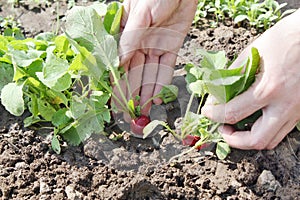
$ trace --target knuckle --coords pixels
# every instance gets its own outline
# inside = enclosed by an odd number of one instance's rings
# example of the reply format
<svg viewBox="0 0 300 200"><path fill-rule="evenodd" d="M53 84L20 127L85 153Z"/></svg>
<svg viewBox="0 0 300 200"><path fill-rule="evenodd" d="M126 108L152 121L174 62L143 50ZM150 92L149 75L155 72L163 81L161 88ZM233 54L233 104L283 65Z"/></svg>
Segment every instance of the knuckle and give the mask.
<svg viewBox="0 0 300 200"><path fill-rule="evenodd" d="M250 147L256 150L262 150L267 149L268 146L266 142L265 142L261 139L255 139L250 142Z"/></svg>
<svg viewBox="0 0 300 200"><path fill-rule="evenodd" d="M254 99L258 102L266 102L273 98L274 96L278 94L278 92L282 90L284 86L284 84L279 83L279 81L266 80L263 82L267 82L265 84L261 84L261 86L256 88L256 89L254 92Z"/></svg>
<svg viewBox="0 0 300 200"><path fill-rule="evenodd" d="M226 110L224 119L225 123L232 124L234 124L238 122L239 121L238 118L239 114L238 111L232 110Z"/></svg>

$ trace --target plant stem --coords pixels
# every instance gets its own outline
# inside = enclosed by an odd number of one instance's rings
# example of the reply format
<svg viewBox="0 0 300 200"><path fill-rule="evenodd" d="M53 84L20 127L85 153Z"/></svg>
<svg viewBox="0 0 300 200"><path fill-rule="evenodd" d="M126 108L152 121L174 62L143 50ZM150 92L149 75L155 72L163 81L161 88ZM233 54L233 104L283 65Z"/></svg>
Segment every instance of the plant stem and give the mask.
<svg viewBox="0 0 300 200"><path fill-rule="evenodd" d="M160 94L156 95L147 100L141 107L142 110L149 102L150 102L154 99L159 97L161 95L158 95Z"/></svg>
<svg viewBox="0 0 300 200"><path fill-rule="evenodd" d="M121 101L112 91L112 90L100 81L99 82L101 85L103 87L112 95L124 110L125 111L129 110L128 109L128 108L124 106L124 105Z"/></svg>
<svg viewBox="0 0 300 200"><path fill-rule="evenodd" d="M183 125L186 120L188 113L190 110L194 96L195 96L195 93L193 92L190 97L186 110L184 117L182 121ZM182 137L185 135L184 130L181 130L182 133L181 134Z"/></svg>
<svg viewBox="0 0 300 200"><path fill-rule="evenodd" d="M116 75L115 68L110 65L109 67L112 75L113 77L114 82L117 88L118 89L122 99L123 99L124 103L122 103L122 102L115 94L115 98L119 100L118 101L122 107L127 107L126 108L126 109L132 118L136 116L135 115L129 108L128 110L127 102L127 98L125 96L119 83L119 81ZM113 92L112 93L113 95ZM124 105L125 103L125 106Z"/></svg>
<svg viewBox="0 0 300 200"><path fill-rule="evenodd" d="M184 118L183 122L184 120L185 122L188 113L190 110L192 104L193 98L194 100L195 93L192 93L187 106Z"/></svg>
<svg viewBox="0 0 300 200"><path fill-rule="evenodd" d="M204 99L204 95L201 95L201 99L197 110L197 114L200 114L201 105L203 104Z"/></svg>
<svg viewBox="0 0 300 200"><path fill-rule="evenodd" d="M217 123L209 130L210 134L214 134L212 133L219 127L221 123Z"/></svg>

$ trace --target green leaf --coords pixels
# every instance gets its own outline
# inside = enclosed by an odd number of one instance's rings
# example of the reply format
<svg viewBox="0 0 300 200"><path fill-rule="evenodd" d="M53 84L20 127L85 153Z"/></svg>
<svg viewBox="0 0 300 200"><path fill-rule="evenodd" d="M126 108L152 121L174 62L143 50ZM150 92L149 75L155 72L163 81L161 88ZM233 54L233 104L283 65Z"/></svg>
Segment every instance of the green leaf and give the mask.
<svg viewBox="0 0 300 200"><path fill-rule="evenodd" d="M42 119L37 116L30 116L28 117L23 120L24 126L24 127L28 127L36 123L43 121Z"/></svg>
<svg viewBox="0 0 300 200"><path fill-rule="evenodd" d="M234 23L236 24L241 22L245 20L249 20L249 17L246 15L239 15L234 18Z"/></svg>
<svg viewBox="0 0 300 200"><path fill-rule="evenodd" d="M73 100L71 101L70 112L71 116L68 116L74 118L72 119L77 119L81 117L85 112L86 110L87 104L86 104L80 100L75 96L73 96Z"/></svg>
<svg viewBox="0 0 300 200"><path fill-rule="evenodd" d="M66 74L68 71L69 64L68 63L65 59L60 58L56 56L52 53L53 49L52 48L48 48L47 51L47 56L43 70L43 75L45 80L50 81L55 81L57 80Z"/></svg>
<svg viewBox="0 0 300 200"><path fill-rule="evenodd" d="M65 37L67 36L61 35L56 37L54 42L56 47L55 50L62 53L66 56L67 54L68 49L69 51L69 44L70 46L68 39Z"/></svg>
<svg viewBox="0 0 300 200"><path fill-rule="evenodd" d="M298 125L297 123L296 127L298 130L299 132L300 130L300 122L298 122Z"/></svg>
<svg viewBox="0 0 300 200"><path fill-rule="evenodd" d="M98 2L97 2L93 3L93 4L88 7L90 7L94 9L95 9L95 10L99 16L103 17L105 16L107 12L107 8L108 6L104 3Z"/></svg>
<svg viewBox="0 0 300 200"><path fill-rule="evenodd" d="M5 63L1 62L0 63L0 93L1 95L1 91L4 86L9 83L12 82L13 78L14 70L12 65L10 64Z"/></svg>
<svg viewBox="0 0 300 200"><path fill-rule="evenodd" d="M41 82L50 88L57 91L61 91L65 90L69 88L71 84L71 76L68 72L69 65L67 61L58 57L57 57L53 54L51 50L47 50L47 57L43 70L43 72L36 72L36 76L38 77Z"/></svg>
<svg viewBox="0 0 300 200"><path fill-rule="evenodd" d="M31 101L28 102L28 108L31 113L32 113L33 117L37 117L39 115L38 106L38 101L37 94L31 94L30 97Z"/></svg>
<svg viewBox="0 0 300 200"><path fill-rule="evenodd" d="M119 33L120 29L120 25L122 14L123 8L121 3L117 2L113 2L109 4L107 8L107 12L104 18L104 22L103 22L107 32L113 35L115 35Z"/></svg>
<svg viewBox="0 0 300 200"><path fill-rule="evenodd" d="M104 127L101 121L99 121L94 111L89 111L80 117L75 125L62 134L63 138L67 140L71 145L78 145L83 141L84 141L92 135L90 134L96 133L100 133L103 131L103 127Z"/></svg>
<svg viewBox="0 0 300 200"><path fill-rule="evenodd" d="M133 113L135 113L135 109L134 102L131 98L127 103L128 109Z"/></svg>
<svg viewBox="0 0 300 200"><path fill-rule="evenodd" d="M71 126L70 128L63 133L59 132L62 136L64 140L65 140L70 144L74 146L77 146L83 141L80 135L80 131L79 133L76 128Z"/></svg>
<svg viewBox="0 0 300 200"><path fill-rule="evenodd" d="M252 48L251 51L251 55L250 59L248 59L245 72L245 83L243 89L238 93L242 93L242 92L247 90L253 83L255 80L255 76L259 68L260 64L260 56L258 51L257 48Z"/></svg>
<svg viewBox="0 0 300 200"><path fill-rule="evenodd" d="M197 52L198 53L203 56L204 56L200 63L201 66L205 68L214 69L225 69L227 62L227 60L226 55L224 51L220 51L216 52L212 51L206 51L202 49L198 49Z"/></svg>
<svg viewBox="0 0 300 200"><path fill-rule="evenodd" d="M189 86L189 90L193 92L192 93L196 94L200 96L205 94L207 90L206 85L203 80L198 80L194 82L193 82L188 85Z"/></svg>
<svg viewBox="0 0 300 200"><path fill-rule="evenodd" d="M68 106L69 104L69 100L67 96L62 92L57 91L53 90L46 89L46 95L51 99L50 103L54 105L65 104L63 105Z"/></svg>
<svg viewBox="0 0 300 200"><path fill-rule="evenodd" d="M9 51L11 55L14 62L20 67L27 67L33 63L35 61L39 59L44 52L44 51L33 50L31 49L27 50L26 52L22 50L15 50L11 48L10 47Z"/></svg>
<svg viewBox="0 0 300 200"><path fill-rule="evenodd" d="M229 145L227 143L223 142L218 142L217 144L216 153L218 158L222 160L225 159L230 152L231 151Z"/></svg>
<svg viewBox="0 0 300 200"><path fill-rule="evenodd" d="M191 72L192 76L193 74L196 79L200 79L202 76L204 72L203 68L198 67L194 66L196 67L191 68L189 72L190 74Z"/></svg>
<svg viewBox="0 0 300 200"><path fill-rule="evenodd" d="M69 88L72 82L71 79L71 75L67 73L57 79L45 79L42 72L37 72L36 75L40 81L48 87L56 91L63 91Z"/></svg>
<svg viewBox="0 0 300 200"><path fill-rule="evenodd" d="M42 117L46 120L50 122L51 121L53 116L56 112L55 108L53 108L53 106L48 102L42 99L37 99L38 107L39 112Z"/></svg>
<svg viewBox="0 0 300 200"><path fill-rule="evenodd" d="M55 153L60 154L61 153L61 149L59 141L56 135L55 134L52 138L51 145L52 148Z"/></svg>
<svg viewBox="0 0 300 200"><path fill-rule="evenodd" d="M3 87L1 94L1 102L2 104L5 108L8 111L12 114L16 116L21 116L23 113L25 108L25 104L23 98L23 85L19 85L15 83L9 83Z"/></svg>
<svg viewBox="0 0 300 200"><path fill-rule="evenodd" d="M66 35L74 40L79 44L87 49L97 60L98 72L95 76L100 77L105 70L115 66L115 68L119 67L119 61L117 43L113 36L109 35L106 30L102 22L102 19L92 7L79 7L79 6L72 9L67 16L66 23Z"/></svg>
<svg viewBox="0 0 300 200"><path fill-rule="evenodd" d="M84 47L81 46L66 33L67 36L70 42L80 54L79 55L74 62L74 63L71 64L70 69L71 70L83 71L86 73L83 73L93 77L97 80L102 76L105 69L105 66L101 65L98 65L95 56Z"/></svg>
<svg viewBox="0 0 300 200"><path fill-rule="evenodd" d="M93 7L87 6L89 7L76 6L70 10L66 18L66 33L71 36L71 38L78 42L80 45L85 47L88 51L93 52L95 45L96 42L98 42L98 37L100 38L105 35L107 34L101 18L98 14L94 9Z"/></svg>
<svg viewBox="0 0 300 200"><path fill-rule="evenodd" d="M217 79L210 81L205 82L208 92L216 98L219 102L220 103L224 103L229 101L230 100L240 91L244 76L242 75L238 76L227 77L218 79Z"/></svg>
<svg viewBox="0 0 300 200"><path fill-rule="evenodd" d="M77 54L70 65L69 70L71 71L75 71L80 74L85 74L82 72L87 72L88 70L88 69L84 64L85 60L84 56L80 53L81 54ZM94 63L96 63L96 61L94 58ZM91 66L95 66L94 64Z"/></svg>
<svg viewBox="0 0 300 200"><path fill-rule="evenodd" d="M166 104L175 100L176 100L176 99L178 95L178 87L174 85L164 85L161 90L159 94L158 93L158 97L162 99L162 101Z"/></svg>
<svg viewBox="0 0 300 200"><path fill-rule="evenodd" d="M41 33L36 36L35 37L36 40L46 41L49 42L53 41L56 36L51 32L45 32Z"/></svg>
<svg viewBox="0 0 300 200"><path fill-rule="evenodd" d="M66 113L68 109L66 108L62 109L61 109L56 112L52 117L52 124L57 127L62 128L60 127L65 127L71 120L71 118L66 115Z"/></svg>
<svg viewBox="0 0 300 200"><path fill-rule="evenodd" d="M7 47L9 42L8 42L7 38L1 35L0 36L0 58L2 56L7 52L8 48Z"/></svg>
<svg viewBox="0 0 300 200"><path fill-rule="evenodd" d="M143 132L143 139L147 138L158 125L166 126L166 122L158 120L154 120L152 121L144 127Z"/></svg>
<svg viewBox="0 0 300 200"><path fill-rule="evenodd" d="M102 108L107 105L108 102L111 96L110 94L106 93L105 93L102 91L92 91L91 96L90 94L90 98L94 103L95 101L95 105L99 107L103 107Z"/></svg>
<svg viewBox="0 0 300 200"><path fill-rule="evenodd" d="M23 69L29 76L34 78L37 79L38 79L36 75L36 72L42 72L43 68L43 66L44 62L41 60L37 60L33 62L28 66L28 68L27 69Z"/></svg>

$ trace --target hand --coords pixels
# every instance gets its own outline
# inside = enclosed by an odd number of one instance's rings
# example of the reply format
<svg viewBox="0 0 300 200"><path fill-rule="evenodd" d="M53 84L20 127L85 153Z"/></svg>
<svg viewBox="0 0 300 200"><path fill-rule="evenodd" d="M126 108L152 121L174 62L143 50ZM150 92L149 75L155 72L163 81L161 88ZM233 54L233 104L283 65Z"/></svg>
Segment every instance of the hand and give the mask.
<svg viewBox="0 0 300 200"><path fill-rule="evenodd" d="M121 66L124 67L127 74L129 84L121 83L123 89L128 99L140 95L140 104L141 106L149 99L159 93L163 85L170 84L172 80L177 54L190 27L197 7L198 0L124 0L124 11L122 19L121 29L123 29L120 41L120 46ZM141 113L144 115L149 115L152 101L142 108ZM154 99L153 103L160 104L161 99ZM118 96L118 91L115 92Z"/></svg>
<svg viewBox="0 0 300 200"><path fill-rule="evenodd" d="M296 12L280 21L273 27L268 30L264 33L248 47L245 49L233 64L232 67L238 67L249 54L251 47L256 47L261 55L261 71L257 76L255 83L246 91L225 104L218 104L208 101L202 109L203 114L215 121L230 124L234 124L250 115L256 111L262 108L263 115L255 122L250 131L235 131L233 126L225 125L219 129L228 144L233 147L243 149L274 149L292 129L293 129L300 119L300 8Z"/></svg>

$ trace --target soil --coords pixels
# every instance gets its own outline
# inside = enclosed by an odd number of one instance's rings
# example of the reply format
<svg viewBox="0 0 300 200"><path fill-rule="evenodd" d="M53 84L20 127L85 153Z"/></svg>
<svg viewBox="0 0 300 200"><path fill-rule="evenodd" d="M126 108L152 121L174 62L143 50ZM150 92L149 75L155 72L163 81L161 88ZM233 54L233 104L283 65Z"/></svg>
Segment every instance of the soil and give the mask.
<svg viewBox="0 0 300 200"><path fill-rule="evenodd" d="M221 161L211 152L212 146L205 150L195 151L179 159L175 162L169 162L172 157L188 149L162 129L154 137L144 140L132 137L124 132L123 138L117 141L113 141L102 135L95 134L83 144L77 147L64 146L61 155L55 154L51 148L51 132L45 128L40 130L24 128L22 121L23 117L15 117L6 112L4 108L0 105L0 196L3 200L8 199L69 199L73 200L78 199L250 199L300 199L300 133L294 129L274 150L256 151L245 151L234 149L228 158ZM213 50L226 50L228 58L232 58L257 36L255 32L241 27L234 27L228 22L219 25L215 28L211 28L208 21L202 21L201 24L192 27L179 53L173 82L180 87L180 94L178 100L174 103L153 108L152 115L167 119L171 125L176 125L186 106L189 95L185 88L183 65L189 61L196 63L201 59L192 52L196 48L203 48ZM31 37L41 32L52 31L56 23L56 7L54 3L48 6L33 4L12 8L5 3L0 3L0 16L14 15L20 21L27 37ZM67 6L62 2L58 16L63 21Z"/></svg>

